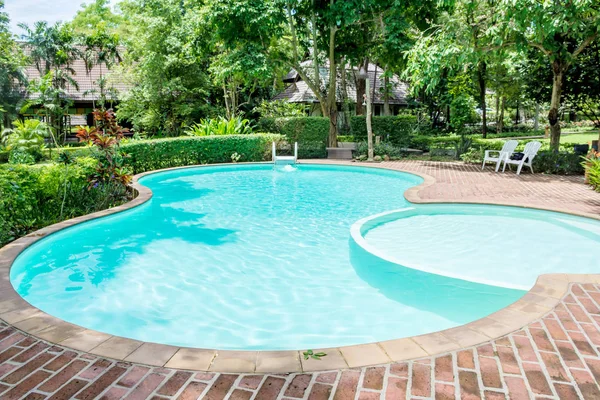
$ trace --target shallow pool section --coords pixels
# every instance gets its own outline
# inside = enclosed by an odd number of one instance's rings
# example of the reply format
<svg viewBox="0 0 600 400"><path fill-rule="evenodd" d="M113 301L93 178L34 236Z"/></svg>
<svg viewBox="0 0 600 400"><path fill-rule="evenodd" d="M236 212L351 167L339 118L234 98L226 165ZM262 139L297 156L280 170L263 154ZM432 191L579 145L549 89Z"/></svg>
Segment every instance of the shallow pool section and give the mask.
<svg viewBox="0 0 600 400"><path fill-rule="evenodd" d="M441 275L473 282L524 290L530 289L540 274L553 273L600 273L600 265L597 254L600 247L600 221L557 213L523 208L480 205L419 205L369 218L356 224L353 229L362 236L364 244L370 252L391 263Z"/></svg>
<svg viewBox="0 0 600 400"><path fill-rule="evenodd" d="M270 165L240 165L182 169L149 175L140 181L154 192L152 200L139 207L63 230L37 242L20 255L11 268L11 280L16 290L31 304L63 320L95 330L139 340L181 346L245 350L303 349L359 344L427 333L467 323L507 306L523 295L524 291L471 282L428 273L388 263L356 246L350 235L350 228L357 220L389 210L409 207L402 193L423 181L413 175L373 168L301 165L296 169L275 169ZM444 226L417 223L407 224L415 236L425 240L431 250L438 255L438 244L432 237L454 236L462 248L445 248L444 263L471 246L472 234L458 241L467 228ZM546 260L525 258L526 266L537 267ZM498 237L496 251L504 252L503 238ZM480 263L491 275L490 264Z"/></svg>

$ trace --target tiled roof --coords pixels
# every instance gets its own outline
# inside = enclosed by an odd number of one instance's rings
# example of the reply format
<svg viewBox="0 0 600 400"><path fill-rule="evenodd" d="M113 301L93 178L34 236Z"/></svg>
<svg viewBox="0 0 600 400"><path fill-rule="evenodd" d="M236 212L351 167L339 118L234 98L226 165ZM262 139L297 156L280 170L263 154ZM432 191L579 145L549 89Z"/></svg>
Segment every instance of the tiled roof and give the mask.
<svg viewBox="0 0 600 400"><path fill-rule="evenodd" d="M318 103L318 100L311 89L308 86L299 76L296 71L293 70L288 73L284 79L285 82L290 82L284 91L275 96L272 100L284 100L295 103ZM382 77L384 70L370 63L368 73L372 89L375 85L375 94L373 100L373 104L383 104L384 100L382 90L384 83ZM389 79L392 86L392 91L389 102L393 104L403 105L407 104L408 90L408 85L400 80L396 74ZM346 75L347 97L349 101L356 103L356 86L354 76L358 71L349 66L346 69ZM320 67L321 85L324 88L328 82L329 67L326 65ZM337 101L342 103L342 96L341 77L338 72L337 97ZM311 70L310 63L304 62L301 64Z"/></svg>
<svg viewBox="0 0 600 400"><path fill-rule="evenodd" d="M100 99L99 87L97 83L101 76L105 77L108 82L108 87L116 89L118 94L122 94L131 88L122 78L122 76L109 70L105 64L101 65L96 65L89 71L86 70L86 66L83 59L76 59L70 66L74 72L72 78L78 83L78 89L69 84L66 89L69 99L75 101L91 101ZM26 75L30 81L40 78L40 73L33 64L26 67ZM85 93L93 90L97 93ZM28 49L25 47L25 53L28 54Z"/></svg>

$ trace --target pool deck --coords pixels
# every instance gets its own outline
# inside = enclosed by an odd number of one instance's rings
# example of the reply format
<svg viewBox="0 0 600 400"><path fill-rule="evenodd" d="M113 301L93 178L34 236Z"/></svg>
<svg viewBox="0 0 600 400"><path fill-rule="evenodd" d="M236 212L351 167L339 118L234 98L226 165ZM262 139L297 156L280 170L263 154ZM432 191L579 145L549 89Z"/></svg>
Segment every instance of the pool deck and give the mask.
<svg viewBox="0 0 600 400"><path fill-rule="evenodd" d="M525 399L529 398L600 399L600 275L544 275L523 302L464 327L398 341L328 350L328 355L321 360L304 360L300 352L291 373L283 367L289 363L288 355L272 353L261 361L261 354L249 352L213 352L205 367L199 367L203 362L193 350L179 349L122 339L90 331L83 334L81 328L57 329L60 321L34 310L32 315L14 308L19 299L2 299L10 284L4 276L0 282L0 324L0 399L94 399L195 398L218 399L395 399L406 398ZM600 195L583 184L583 178L524 174L519 177L513 173L495 174L491 166L483 173L480 168L463 164L419 161L398 161L367 165L416 173L425 177L424 185L407 191L406 198L413 202L465 202L513 205L549 209L600 218ZM0 252L0 270L6 267L8 257L20 250L9 246ZM53 229L46 228L25 238L24 243L33 242ZM140 187L141 195L132 204L140 204L152 195ZM261 367L274 373L260 374ZM59 223L59 229L73 223Z"/></svg>

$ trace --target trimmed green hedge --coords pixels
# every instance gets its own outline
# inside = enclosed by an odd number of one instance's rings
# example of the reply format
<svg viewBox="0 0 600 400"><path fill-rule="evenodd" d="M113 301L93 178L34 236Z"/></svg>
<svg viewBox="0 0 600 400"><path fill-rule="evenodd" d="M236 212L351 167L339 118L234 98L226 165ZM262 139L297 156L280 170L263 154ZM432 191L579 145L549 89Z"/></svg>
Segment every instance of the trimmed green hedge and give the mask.
<svg viewBox="0 0 600 400"><path fill-rule="evenodd" d="M262 118L259 122L257 127L259 131L268 132L275 132L283 135L288 143L292 144L298 142L300 158L325 158L327 155L326 149L329 132L329 119L321 117L293 117L289 118Z"/></svg>
<svg viewBox="0 0 600 400"><path fill-rule="evenodd" d="M413 132L416 121L416 117L412 115L399 115L397 116L375 116L372 120L372 127L374 136L381 136L382 140L390 143L396 146L407 147L410 145ZM362 141L367 139L366 116L353 116L350 121L351 131L357 141Z"/></svg>
<svg viewBox="0 0 600 400"><path fill-rule="evenodd" d="M274 134L253 134L247 135L208 136L200 137L180 137L167 139L145 140L130 142L120 147L128 156L126 164L130 166L135 174L166 168L202 164L227 163L232 161L231 155L235 153L241 155L240 162L247 162L266 161L271 159L271 143L281 141L281 136Z"/></svg>

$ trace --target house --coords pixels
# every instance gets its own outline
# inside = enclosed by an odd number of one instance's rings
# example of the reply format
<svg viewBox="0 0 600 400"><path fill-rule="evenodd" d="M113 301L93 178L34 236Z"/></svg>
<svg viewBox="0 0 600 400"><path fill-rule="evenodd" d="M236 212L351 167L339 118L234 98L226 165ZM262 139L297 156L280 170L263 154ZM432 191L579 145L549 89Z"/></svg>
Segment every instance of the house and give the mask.
<svg viewBox="0 0 600 400"><path fill-rule="evenodd" d="M309 111L311 116L321 116L321 108L318 100L307 84L295 70L291 70L282 80L286 85L285 89L274 97L273 100L283 100L288 102L305 104L310 107ZM384 92L385 82L383 76L384 70L374 64L369 64L368 73L373 94L372 100L373 104L373 112L375 116L384 115ZM391 114L396 115L404 108L408 107L409 87L396 75L392 75L389 80L390 85L389 102ZM347 65L346 70L346 79L347 99L350 104L351 115L355 115L356 93L358 68ZM342 105L344 100L341 73L337 73L337 99L339 115L338 122L343 123ZM321 86L326 87L328 81L329 71L328 62L320 67ZM312 61L306 61L301 64L312 75Z"/></svg>
<svg viewBox="0 0 600 400"><path fill-rule="evenodd" d="M83 59L79 58L73 61L69 66L72 70L70 77L75 81L77 87L68 83L65 89L65 98L72 102L67 115L65 115L63 122L64 129L69 132L71 128L82 125L85 126L94 126L92 113L101 97L99 81L101 77L106 79L105 97L111 107L117 106L119 97L130 89L130 86L123 80L121 75L114 73L104 64L94 65L89 71L86 67L86 63ZM26 67L25 71L28 81L39 79L41 75L36 66L32 64ZM22 116L26 118L40 118L36 110L40 107L30 109ZM31 99L34 93L27 93L27 98ZM25 54L29 52L25 47Z"/></svg>

